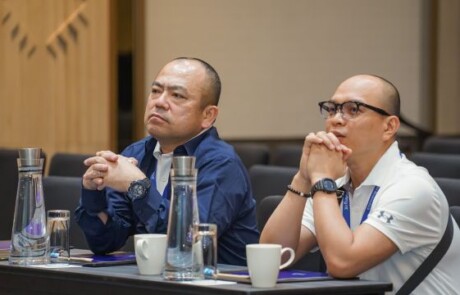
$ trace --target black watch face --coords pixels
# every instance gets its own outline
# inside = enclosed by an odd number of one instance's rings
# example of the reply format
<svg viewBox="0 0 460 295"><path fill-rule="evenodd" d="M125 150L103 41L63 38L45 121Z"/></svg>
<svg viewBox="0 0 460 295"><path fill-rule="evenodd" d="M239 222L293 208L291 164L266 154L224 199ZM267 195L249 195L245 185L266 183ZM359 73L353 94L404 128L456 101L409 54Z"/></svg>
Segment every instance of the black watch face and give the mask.
<svg viewBox="0 0 460 295"><path fill-rule="evenodd" d="M146 190L144 186L140 184L136 184L135 186L134 184L133 191L133 195L137 197L144 195Z"/></svg>
<svg viewBox="0 0 460 295"><path fill-rule="evenodd" d="M323 186L325 190L330 191L335 191L337 189L336 184L333 180L327 179L323 181Z"/></svg>
<svg viewBox="0 0 460 295"><path fill-rule="evenodd" d="M135 199L144 197L145 196L147 191L150 186L150 184L149 180L145 179L144 180L136 181L133 182L128 189L128 195L131 199Z"/></svg>

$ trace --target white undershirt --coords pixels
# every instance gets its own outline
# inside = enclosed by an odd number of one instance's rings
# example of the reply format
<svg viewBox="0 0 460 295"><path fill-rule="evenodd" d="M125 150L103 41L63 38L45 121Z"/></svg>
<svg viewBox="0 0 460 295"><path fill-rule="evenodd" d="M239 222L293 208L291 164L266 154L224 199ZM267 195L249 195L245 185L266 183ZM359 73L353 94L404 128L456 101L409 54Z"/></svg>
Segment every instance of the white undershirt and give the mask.
<svg viewBox="0 0 460 295"><path fill-rule="evenodd" d="M163 194L165 188L166 188L169 178L170 171L172 166L173 152L165 154L162 153L160 143L157 141L155 148L153 152L153 156L157 159L157 165L155 174L155 178L157 190L160 194ZM199 136L211 128L212 126L203 130L199 133L190 139L189 141Z"/></svg>
<svg viewBox="0 0 460 295"><path fill-rule="evenodd" d="M157 165L155 173L155 178L157 190L162 195L166 187L168 182L170 170L172 164L173 152L165 154L161 153L160 145L157 141L153 154L157 161Z"/></svg>

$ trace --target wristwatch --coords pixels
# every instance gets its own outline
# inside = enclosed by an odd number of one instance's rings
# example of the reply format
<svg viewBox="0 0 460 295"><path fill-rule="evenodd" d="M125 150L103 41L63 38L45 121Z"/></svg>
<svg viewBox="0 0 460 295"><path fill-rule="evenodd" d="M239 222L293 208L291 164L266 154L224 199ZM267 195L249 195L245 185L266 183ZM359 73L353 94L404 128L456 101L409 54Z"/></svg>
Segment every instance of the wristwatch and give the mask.
<svg viewBox="0 0 460 295"><path fill-rule="evenodd" d="M316 182L313 186L310 192L310 196L313 197L314 194L319 191L322 191L329 194L336 193L338 197L339 195L339 194L337 186L334 180L329 178L325 178Z"/></svg>
<svg viewBox="0 0 460 295"><path fill-rule="evenodd" d="M146 178L139 180L132 181L128 189L127 196L132 200L140 199L146 196L147 193L151 185L151 183L150 179L146 177Z"/></svg>

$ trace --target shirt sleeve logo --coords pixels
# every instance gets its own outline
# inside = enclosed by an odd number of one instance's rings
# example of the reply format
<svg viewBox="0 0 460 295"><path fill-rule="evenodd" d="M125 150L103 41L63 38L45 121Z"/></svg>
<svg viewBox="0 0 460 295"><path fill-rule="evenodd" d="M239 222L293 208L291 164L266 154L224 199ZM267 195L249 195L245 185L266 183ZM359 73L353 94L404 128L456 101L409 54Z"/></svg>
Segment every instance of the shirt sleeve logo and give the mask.
<svg viewBox="0 0 460 295"><path fill-rule="evenodd" d="M377 217L377 218L386 223L391 224L392 220L394 219L392 215L389 213L384 211L380 211L378 216Z"/></svg>

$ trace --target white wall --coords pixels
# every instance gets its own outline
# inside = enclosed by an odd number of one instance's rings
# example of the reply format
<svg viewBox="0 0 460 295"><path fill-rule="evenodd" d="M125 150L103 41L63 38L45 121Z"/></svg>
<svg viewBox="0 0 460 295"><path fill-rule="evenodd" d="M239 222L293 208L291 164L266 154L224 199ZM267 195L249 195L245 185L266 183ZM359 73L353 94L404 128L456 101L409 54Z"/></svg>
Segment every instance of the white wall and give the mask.
<svg viewBox="0 0 460 295"><path fill-rule="evenodd" d="M439 47L437 51L437 91L436 95L438 99L435 106L436 112L436 127L438 133L445 134L460 134L460 114L459 116L460 105L460 35L459 31L460 27L460 1L456 0L441 0L439 3L438 20L439 19L438 33Z"/></svg>
<svg viewBox="0 0 460 295"><path fill-rule="evenodd" d="M193 0L148 0L146 4L146 90L161 67L174 57L183 56L199 57L211 63L221 75L223 88L217 125L223 137L229 139L260 138L282 138L303 137L310 131L321 129L324 123L319 115L317 102L331 96L339 82L352 75L360 73L373 73L389 79L399 88L402 98L402 111L412 121L430 127L431 121L430 112L425 110L431 86L428 73L429 37L423 29L427 21L426 1L422 0L251 0Z"/></svg>

